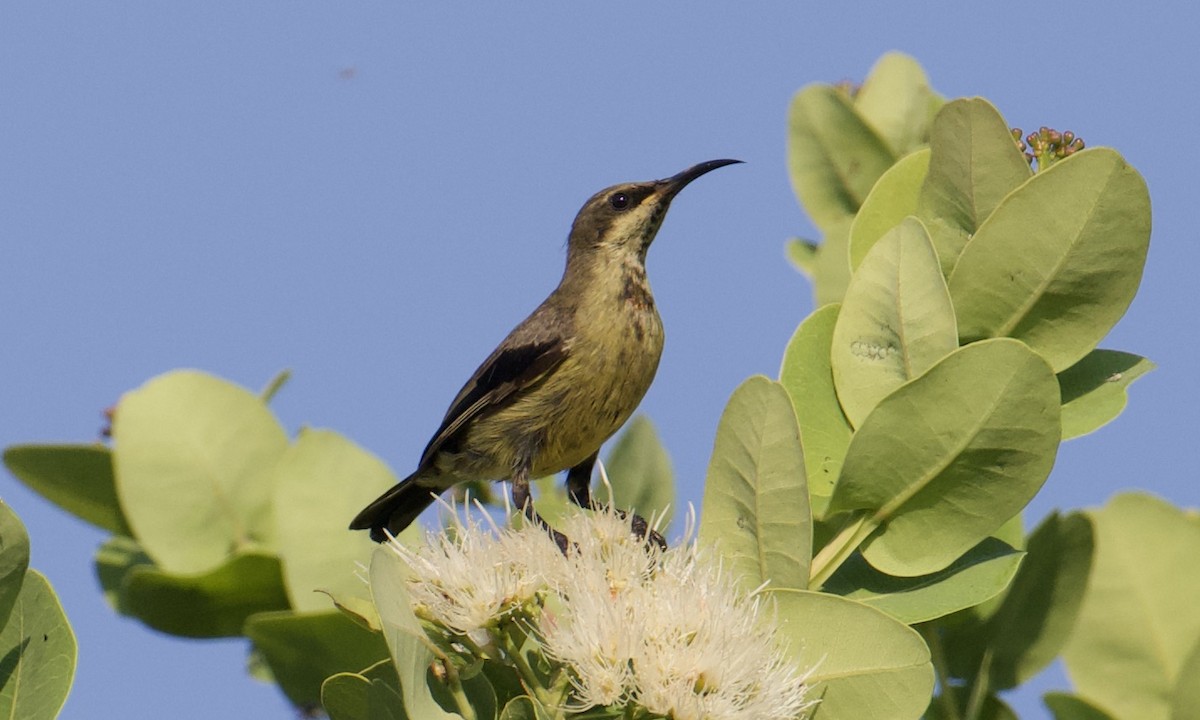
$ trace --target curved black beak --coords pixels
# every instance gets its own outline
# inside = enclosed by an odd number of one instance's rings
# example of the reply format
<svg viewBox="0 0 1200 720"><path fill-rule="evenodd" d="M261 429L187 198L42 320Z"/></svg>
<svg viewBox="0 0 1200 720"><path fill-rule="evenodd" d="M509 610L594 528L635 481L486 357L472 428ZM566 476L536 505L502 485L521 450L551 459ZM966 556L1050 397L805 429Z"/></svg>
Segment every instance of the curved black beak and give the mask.
<svg viewBox="0 0 1200 720"><path fill-rule="evenodd" d="M694 180L711 171L728 165L740 163L744 161L732 159L716 159L697 164L673 176L656 182L663 187L662 193L669 199Z"/></svg>

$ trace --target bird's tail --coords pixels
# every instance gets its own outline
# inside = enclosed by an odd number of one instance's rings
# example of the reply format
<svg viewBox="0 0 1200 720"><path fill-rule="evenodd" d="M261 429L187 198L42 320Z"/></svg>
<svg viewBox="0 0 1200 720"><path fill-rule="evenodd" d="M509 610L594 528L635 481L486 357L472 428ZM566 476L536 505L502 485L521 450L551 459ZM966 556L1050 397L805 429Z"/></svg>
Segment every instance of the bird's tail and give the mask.
<svg viewBox="0 0 1200 720"><path fill-rule="evenodd" d="M405 478L363 509L350 524L350 530L370 529L370 537L377 542L384 542L387 538L385 529L395 536L410 525L436 498L437 488L419 482L419 471Z"/></svg>

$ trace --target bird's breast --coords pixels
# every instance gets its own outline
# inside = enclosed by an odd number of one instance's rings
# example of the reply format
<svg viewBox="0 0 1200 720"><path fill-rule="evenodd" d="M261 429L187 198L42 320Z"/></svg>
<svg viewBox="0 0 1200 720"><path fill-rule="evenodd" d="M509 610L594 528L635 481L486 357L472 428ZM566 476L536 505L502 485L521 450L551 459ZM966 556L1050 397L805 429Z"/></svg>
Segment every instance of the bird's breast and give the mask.
<svg viewBox="0 0 1200 720"><path fill-rule="evenodd" d="M582 462L625 423L641 401L655 377L664 343L662 323L651 301L647 306L629 302L622 311L579 320L570 352L561 369L546 381L543 391L537 393L545 423L541 448L535 463L535 475L556 472Z"/></svg>

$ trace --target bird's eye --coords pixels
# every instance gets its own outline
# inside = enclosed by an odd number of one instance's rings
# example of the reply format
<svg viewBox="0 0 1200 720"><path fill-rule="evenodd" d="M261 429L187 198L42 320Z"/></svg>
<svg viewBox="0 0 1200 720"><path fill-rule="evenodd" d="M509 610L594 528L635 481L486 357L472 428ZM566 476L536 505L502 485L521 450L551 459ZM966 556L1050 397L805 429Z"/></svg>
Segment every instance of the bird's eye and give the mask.
<svg viewBox="0 0 1200 720"><path fill-rule="evenodd" d="M612 195L609 199L611 207L617 210L623 210L630 206L630 197L625 193L619 192Z"/></svg>

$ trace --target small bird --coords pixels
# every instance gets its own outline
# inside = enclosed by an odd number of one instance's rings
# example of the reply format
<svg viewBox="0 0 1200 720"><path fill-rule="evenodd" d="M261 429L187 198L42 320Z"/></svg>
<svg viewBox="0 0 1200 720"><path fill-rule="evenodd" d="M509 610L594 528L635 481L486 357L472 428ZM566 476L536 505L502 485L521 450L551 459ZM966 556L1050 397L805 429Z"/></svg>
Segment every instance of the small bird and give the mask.
<svg viewBox="0 0 1200 720"><path fill-rule="evenodd" d="M590 493L591 474L600 446L624 424L644 396L656 373L664 343L663 327L652 296L645 269L645 258L673 199L689 183L712 170L742 161L723 159L701 163L663 180L615 185L592 196L579 211L569 235L565 270L558 286L533 313L512 330L460 390L423 453L416 470L361 511L350 524L350 529L370 529L371 538L380 543L403 530L443 491L461 482L511 479L513 505L550 532L565 553L568 540L548 526L534 511L530 496L529 480L568 469L567 486L569 498L580 507L594 508ZM662 545L662 538L635 515L631 523L633 531Z"/></svg>

